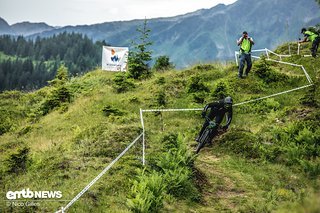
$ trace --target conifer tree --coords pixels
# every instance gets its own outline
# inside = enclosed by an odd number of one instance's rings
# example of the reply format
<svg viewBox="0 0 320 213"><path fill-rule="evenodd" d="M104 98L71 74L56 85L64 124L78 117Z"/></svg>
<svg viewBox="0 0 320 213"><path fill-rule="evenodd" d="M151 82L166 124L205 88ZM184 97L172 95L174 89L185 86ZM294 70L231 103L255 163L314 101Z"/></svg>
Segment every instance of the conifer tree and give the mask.
<svg viewBox="0 0 320 213"><path fill-rule="evenodd" d="M58 69L56 74L55 79L54 79L51 81L49 83L55 86L59 86L65 84L68 80L68 71L67 67L64 67L66 66L62 64Z"/></svg>
<svg viewBox="0 0 320 213"><path fill-rule="evenodd" d="M149 34L151 30L147 28L147 20L145 19L141 27L138 27L137 30L140 33L139 42L137 43L133 41L134 50L129 53L128 63L129 69L128 67L129 75L129 76L135 79L144 79L150 77L151 73L151 70L149 66L149 62L150 62L152 58L151 54L153 53L147 48L152 45L152 43L149 39Z"/></svg>
<svg viewBox="0 0 320 213"><path fill-rule="evenodd" d="M71 102L71 97L72 95L67 85L68 81L68 68L63 65L61 65L58 69L55 77L53 81L48 82L53 86L53 90L52 90L50 95L49 96L42 105L41 109L42 113L42 115L46 115L47 114L52 110L59 107L64 106L65 106L65 110L67 105L67 104Z"/></svg>

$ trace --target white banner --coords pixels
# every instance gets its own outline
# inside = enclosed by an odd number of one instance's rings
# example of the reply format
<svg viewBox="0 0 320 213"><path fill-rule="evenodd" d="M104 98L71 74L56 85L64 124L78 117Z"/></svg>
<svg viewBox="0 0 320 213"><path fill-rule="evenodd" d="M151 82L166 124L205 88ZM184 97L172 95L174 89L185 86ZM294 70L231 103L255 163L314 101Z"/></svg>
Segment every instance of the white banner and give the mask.
<svg viewBox="0 0 320 213"><path fill-rule="evenodd" d="M128 47L117 47L103 46L102 55L102 70L115 71L126 71L127 69L127 61L128 57L129 49Z"/></svg>

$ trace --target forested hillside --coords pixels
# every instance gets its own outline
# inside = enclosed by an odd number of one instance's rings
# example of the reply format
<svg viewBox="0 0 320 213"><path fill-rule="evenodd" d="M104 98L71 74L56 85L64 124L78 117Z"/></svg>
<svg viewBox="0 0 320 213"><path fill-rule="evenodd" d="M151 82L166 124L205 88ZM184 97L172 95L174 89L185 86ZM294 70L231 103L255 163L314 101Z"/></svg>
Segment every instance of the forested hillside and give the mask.
<svg viewBox="0 0 320 213"><path fill-rule="evenodd" d="M200 10L190 13L173 17L149 19L148 22L151 30L150 39L155 42L151 47L155 57L167 54L178 68L184 68L199 62L203 63L214 60L224 60L232 58L234 54L234 49L237 49L236 41L244 30L248 31L250 35L256 40L255 48L259 49L267 47L272 49L284 42L296 40L301 36L300 31L303 26L307 27L317 24L320 20L319 7L314 0L239 0L234 3L229 5L220 4L212 8ZM55 34L66 32L78 32L88 36L94 40L105 40L115 46L130 46L132 38L136 36L135 30L137 26L141 24L144 20L133 20L129 21L123 21L109 22L90 25L71 26L67 26L43 32L29 36L33 38L37 36L44 37L49 37Z"/></svg>
<svg viewBox="0 0 320 213"><path fill-rule="evenodd" d="M48 38L42 38L38 37L34 40L28 40L22 36L14 37L6 35L0 36L0 91L17 89L20 90L33 90L41 87L47 85L47 81L52 80L59 66L63 64L68 68L71 76L79 75L93 69L101 64L101 58L102 46L107 44L104 42L94 42L86 36L75 33L62 33Z"/></svg>
<svg viewBox="0 0 320 213"><path fill-rule="evenodd" d="M18 207L1 203L0 212L54 212L69 202L141 133L139 109L162 108L201 108L207 103L228 95L234 99L233 120L227 132L221 135L211 144L202 149L198 155L193 154L196 145L195 138L204 122L199 111L151 112L143 114L146 133L146 167L142 166L141 158L142 148L141 142L136 143L113 167L76 202L69 208L67 212L320 212L320 178L320 113L319 106L320 98L319 87L320 61L311 57L293 56L282 59L283 61L303 65L315 83L313 86L248 104L236 105L245 101L281 92L306 85L308 82L301 68L269 61L263 58L254 62L252 71L246 79L237 79L237 66L233 63L199 64L181 71L169 70L155 73L147 80L126 79L124 73L105 72L98 69L79 77L68 79L67 67L61 66L50 85L32 92L7 91L0 94L0 176L1 198L6 199L5 193L10 190L17 191L28 188L34 191L53 190L62 192L62 198L48 202L41 200L38 205ZM276 52L283 54L288 52L288 44L278 48ZM291 52L297 52L296 45L291 44ZM308 52L308 47L303 48Z"/></svg>

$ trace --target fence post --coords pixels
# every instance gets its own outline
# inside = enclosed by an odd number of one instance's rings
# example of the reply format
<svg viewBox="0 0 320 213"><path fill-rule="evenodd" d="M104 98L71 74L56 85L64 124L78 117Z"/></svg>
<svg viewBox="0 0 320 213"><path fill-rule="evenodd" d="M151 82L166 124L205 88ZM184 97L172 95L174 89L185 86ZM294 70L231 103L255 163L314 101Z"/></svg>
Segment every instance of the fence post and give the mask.
<svg viewBox="0 0 320 213"><path fill-rule="evenodd" d="M265 48L265 50L268 60L269 58L269 53L267 48Z"/></svg>
<svg viewBox="0 0 320 213"><path fill-rule="evenodd" d="M236 65L238 66L239 65L238 63L238 59L237 55L238 57L238 53L239 52L235 51L235 55Z"/></svg>
<svg viewBox="0 0 320 213"><path fill-rule="evenodd" d="M142 161L144 167L145 165L145 130L143 118L143 111L140 107L140 115L142 130L143 130L142 135Z"/></svg>

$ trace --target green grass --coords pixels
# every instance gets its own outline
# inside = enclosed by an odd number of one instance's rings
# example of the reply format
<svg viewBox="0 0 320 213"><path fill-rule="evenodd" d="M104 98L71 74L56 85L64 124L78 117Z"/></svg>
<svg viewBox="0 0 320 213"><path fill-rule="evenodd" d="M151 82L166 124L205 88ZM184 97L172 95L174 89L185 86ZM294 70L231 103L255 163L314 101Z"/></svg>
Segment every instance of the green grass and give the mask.
<svg viewBox="0 0 320 213"><path fill-rule="evenodd" d="M207 103L216 99L216 92L221 85L224 94L231 95L236 103L272 94L307 84L301 70L289 66L266 62L271 70L269 74L276 82L267 82L256 74L265 62L255 61L249 77L242 80L237 79L237 67L232 62L224 65L218 63L193 66L183 71L172 70L161 73L155 73L150 79L134 82L136 87L124 93L117 93L113 86L116 73L95 70L81 77L71 79L67 85L72 94L72 101L44 116L39 115L39 109L52 90L48 86L32 93L6 92L0 94L1 127L5 132L0 137L0 195L4 200L6 191L28 188L35 190L60 190L63 194L63 200L70 200L94 178L130 143L141 133L139 109L156 108L201 108ZM266 212L277 211L282 212L288 209L306 209L309 203L316 205L315 197L319 192L319 176L316 171L319 160L319 152L314 151L312 156L304 153L301 157L293 149L297 143L302 143L302 147L310 148L313 142L320 133L317 120L319 113L319 108L302 105L300 99L308 94L310 90L306 89L250 104L234 107L234 119L227 133L219 137L212 146L206 146L195 159L194 164L191 168L193 172L192 182L200 194L200 199L177 197L169 193L164 195L161 212ZM140 141L70 208L69 212L130 212L127 202L134 181L138 181L140 176L142 147ZM188 150L193 151L196 145L194 140L203 122L199 111L178 112L143 113L146 131L146 148L147 170L152 173L155 169L152 163L163 150L162 138L169 133L179 133ZM316 83L319 77L320 60L294 56L283 60L302 64ZM24 147L29 148L26 165L16 162L20 172L16 174L7 172L11 165L9 159L16 155ZM53 212L66 205L66 202L42 202L40 206L31 210L38 212ZM200 79L199 83L210 90L205 90L189 92L191 87L198 87L192 83L192 76ZM313 97L320 103L318 83ZM15 207L13 211L24 212L32 209ZM1 211L11 212L2 202L0 206ZM302 126L310 127L310 131L303 131ZM286 76L284 80L278 80L280 74ZM284 47L279 47L278 52L284 52ZM303 134L310 139L301 140ZM104 109L111 110L106 114ZM316 194L309 196L309 192Z"/></svg>

